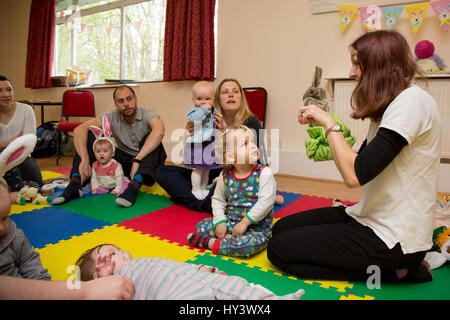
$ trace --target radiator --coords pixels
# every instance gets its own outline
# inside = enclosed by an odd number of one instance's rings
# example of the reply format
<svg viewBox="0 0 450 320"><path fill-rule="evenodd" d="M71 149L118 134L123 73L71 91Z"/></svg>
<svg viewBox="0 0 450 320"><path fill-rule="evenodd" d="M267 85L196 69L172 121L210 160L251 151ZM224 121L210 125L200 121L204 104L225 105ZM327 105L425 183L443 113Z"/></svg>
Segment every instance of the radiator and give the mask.
<svg viewBox="0 0 450 320"><path fill-rule="evenodd" d="M331 82L332 88L334 83L333 96L330 111L338 115L341 119L350 129L356 140L353 149L357 151L366 137L370 120L367 119L363 121L354 119L350 117L351 111L350 103L351 95L355 86L355 82L347 80L336 80ZM417 84L429 92L436 101L440 110L442 116L441 151L441 158L450 159L450 79L428 79L427 84L422 80L418 80Z"/></svg>

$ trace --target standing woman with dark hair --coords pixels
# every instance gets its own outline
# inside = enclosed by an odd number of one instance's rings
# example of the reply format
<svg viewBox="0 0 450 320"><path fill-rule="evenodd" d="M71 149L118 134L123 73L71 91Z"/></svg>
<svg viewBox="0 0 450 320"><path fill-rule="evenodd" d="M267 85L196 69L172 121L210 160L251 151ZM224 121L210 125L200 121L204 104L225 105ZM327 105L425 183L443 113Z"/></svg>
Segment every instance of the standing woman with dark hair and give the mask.
<svg viewBox="0 0 450 320"><path fill-rule="evenodd" d="M408 45L403 36L393 31L377 31L362 35L350 46L352 67L349 75L358 81L352 96L353 117L357 119L370 118L370 123L367 138L357 154L346 143L339 127L331 116L316 106L301 107L298 113L298 120L301 125L310 123L324 127L333 157L347 187L364 186L361 201L350 207L321 208L295 214L282 219L273 226L273 237L268 244L268 258L275 266L288 273L304 278L364 281L370 276L367 272L369 266L377 266L380 271L381 281L425 282L433 279L428 265L424 260L425 252L431 248L435 209L434 204L438 186L441 124L438 107L431 96L413 83L417 70Z"/></svg>

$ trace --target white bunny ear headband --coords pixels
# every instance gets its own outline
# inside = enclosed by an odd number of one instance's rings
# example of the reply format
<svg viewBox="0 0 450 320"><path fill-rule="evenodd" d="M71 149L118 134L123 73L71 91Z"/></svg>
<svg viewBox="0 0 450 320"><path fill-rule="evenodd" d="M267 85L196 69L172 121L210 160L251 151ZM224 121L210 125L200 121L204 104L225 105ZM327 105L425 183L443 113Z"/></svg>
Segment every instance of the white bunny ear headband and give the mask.
<svg viewBox="0 0 450 320"><path fill-rule="evenodd" d="M4 174L9 170L15 166L23 162L25 158L29 156L33 150L36 144L37 139L36 135L30 134L26 134L17 138L10 143L8 145L0 154L0 179L2 183L6 184L3 178Z"/></svg>
<svg viewBox="0 0 450 320"><path fill-rule="evenodd" d="M95 152L95 145L98 141L103 140L110 142L111 143L113 152L115 152L115 144L113 140L111 138L111 126L109 121L107 117L103 115L102 121L102 125L103 129L100 128L96 126L91 125L90 128L96 138L96 140L93 145L93 148Z"/></svg>

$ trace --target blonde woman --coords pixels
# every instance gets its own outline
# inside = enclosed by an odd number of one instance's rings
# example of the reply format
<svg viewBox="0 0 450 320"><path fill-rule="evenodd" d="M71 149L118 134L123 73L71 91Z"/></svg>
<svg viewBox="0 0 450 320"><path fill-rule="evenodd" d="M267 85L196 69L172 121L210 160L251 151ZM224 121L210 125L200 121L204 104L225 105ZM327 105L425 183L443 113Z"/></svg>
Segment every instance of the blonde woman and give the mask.
<svg viewBox="0 0 450 320"><path fill-rule="evenodd" d="M252 114L248 106L242 87L238 81L234 79L223 79L216 89L215 98L215 103L219 112L214 115L215 119L215 124L219 132L228 126L235 125L244 125L255 131L256 144L261 152L261 163L265 163L265 154L262 143L259 139L259 130L263 128L256 116ZM193 210L212 213L211 202L211 198L215 189L215 185L211 188L209 193L204 200L199 200L193 196L192 192L191 175L192 169L169 165L165 165L158 168L155 174L156 181L162 186L171 197L172 200L185 206ZM219 176L222 168L210 170L209 183ZM189 132L193 133L194 126L193 123L187 123L186 128Z"/></svg>

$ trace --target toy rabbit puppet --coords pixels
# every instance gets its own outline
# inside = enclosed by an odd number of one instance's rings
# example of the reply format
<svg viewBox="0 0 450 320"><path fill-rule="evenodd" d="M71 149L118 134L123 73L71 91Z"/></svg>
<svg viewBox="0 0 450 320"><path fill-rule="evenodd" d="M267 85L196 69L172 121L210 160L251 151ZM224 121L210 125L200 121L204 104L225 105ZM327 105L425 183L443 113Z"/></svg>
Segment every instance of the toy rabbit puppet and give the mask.
<svg viewBox="0 0 450 320"><path fill-rule="evenodd" d="M98 141L103 140L105 140L111 143L113 152L115 152L115 144L111 137L112 132L111 131L111 126L109 121L107 117L103 115L102 121L102 125L103 129L96 126L91 125L90 128L91 132L93 133L96 138L96 140L93 145L94 150L95 152L95 145Z"/></svg>
<svg viewBox="0 0 450 320"><path fill-rule="evenodd" d="M322 109L328 112L329 110L326 93L325 89L320 87L321 78L322 74L322 69L318 66L316 66L313 80L311 86L306 91L303 96L303 103L305 106L310 105L316 105Z"/></svg>

